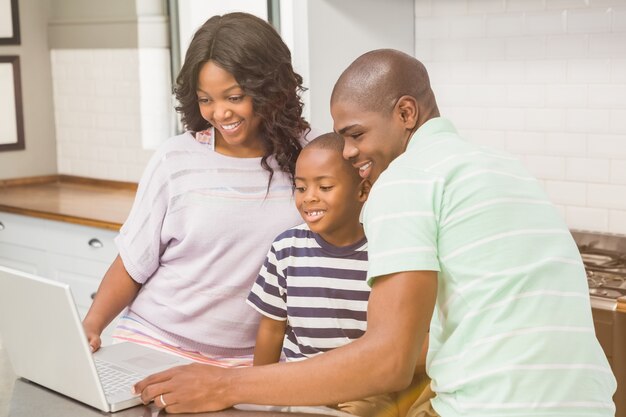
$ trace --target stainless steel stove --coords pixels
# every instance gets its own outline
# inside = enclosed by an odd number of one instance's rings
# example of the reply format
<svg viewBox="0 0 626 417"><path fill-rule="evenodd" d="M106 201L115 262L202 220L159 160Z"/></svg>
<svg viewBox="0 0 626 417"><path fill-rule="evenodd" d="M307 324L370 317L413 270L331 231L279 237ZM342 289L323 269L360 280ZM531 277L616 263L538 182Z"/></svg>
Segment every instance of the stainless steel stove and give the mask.
<svg viewBox="0 0 626 417"><path fill-rule="evenodd" d="M592 304L593 308L615 310L619 299L626 296L626 235L592 233L588 232L572 232L585 265Z"/></svg>
<svg viewBox="0 0 626 417"><path fill-rule="evenodd" d="M573 231L572 234L578 246L586 269L596 336L600 342L609 361L618 383L617 391L614 397L616 408L616 417L626 417L626 245L626 235Z"/></svg>

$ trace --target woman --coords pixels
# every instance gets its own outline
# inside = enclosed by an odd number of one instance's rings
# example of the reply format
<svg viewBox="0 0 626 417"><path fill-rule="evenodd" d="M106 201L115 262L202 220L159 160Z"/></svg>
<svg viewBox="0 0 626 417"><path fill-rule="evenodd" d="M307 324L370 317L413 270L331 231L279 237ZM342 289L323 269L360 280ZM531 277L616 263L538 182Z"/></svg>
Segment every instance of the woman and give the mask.
<svg viewBox="0 0 626 417"><path fill-rule="evenodd" d="M267 22L245 12L212 17L195 33L176 81L175 93L186 132L169 140L155 153L140 182L134 206L116 241L120 253L107 272L83 324L92 350L99 349L101 331L127 306L113 336L117 340L127 340L162 348L203 362L226 366L251 365L258 318L245 304L245 299L264 259L266 251L277 234L301 221L292 200L292 188L295 163L310 125L302 116L302 77L293 71L290 52L278 34Z"/></svg>

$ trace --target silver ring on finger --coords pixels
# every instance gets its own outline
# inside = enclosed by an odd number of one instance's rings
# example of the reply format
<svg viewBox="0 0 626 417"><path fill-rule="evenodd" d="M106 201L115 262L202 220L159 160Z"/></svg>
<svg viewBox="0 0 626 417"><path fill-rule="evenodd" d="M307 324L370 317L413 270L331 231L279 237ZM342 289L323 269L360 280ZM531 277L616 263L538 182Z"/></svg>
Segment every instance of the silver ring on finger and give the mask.
<svg viewBox="0 0 626 417"><path fill-rule="evenodd" d="M162 403L163 407L163 408L167 407L167 404L164 399L163 394L160 394L159 398L161 403Z"/></svg>

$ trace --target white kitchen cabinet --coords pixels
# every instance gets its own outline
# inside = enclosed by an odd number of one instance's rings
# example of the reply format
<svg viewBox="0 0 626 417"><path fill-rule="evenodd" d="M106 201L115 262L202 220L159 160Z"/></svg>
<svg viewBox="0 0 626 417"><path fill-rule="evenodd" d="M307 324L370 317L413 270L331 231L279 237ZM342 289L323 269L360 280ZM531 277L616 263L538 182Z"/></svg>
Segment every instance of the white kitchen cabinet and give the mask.
<svg viewBox="0 0 626 417"><path fill-rule="evenodd" d="M32 248L0 241L0 265L38 275L42 275L42 269L46 267L42 263L46 256L45 252L42 250ZM0 230L0 235L3 233Z"/></svg>
<svg viewBox="0 0 626 417"><path fill-rule="evenodd" d="M104 274L118 253L113 241L118 232L109 230L9 213L0 212L0 265L3 265L69 284L71 288L81 319L85 316L91 304L92 298L96 291ZM110 343L111 325L103 334L103 343Z"/></svg>

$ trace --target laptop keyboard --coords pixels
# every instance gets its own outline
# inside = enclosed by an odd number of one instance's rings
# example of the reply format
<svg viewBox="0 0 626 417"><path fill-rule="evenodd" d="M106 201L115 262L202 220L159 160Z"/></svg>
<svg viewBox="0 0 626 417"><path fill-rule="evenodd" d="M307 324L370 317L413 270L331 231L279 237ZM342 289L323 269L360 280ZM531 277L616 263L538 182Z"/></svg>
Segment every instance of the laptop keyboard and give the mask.
<svg viewBox="0 0 626 417"><path fill-rule="evenodd" d="M111 363L95 357L95 365L106 395L108 397L112 397L122 393L127 394L131 392L132 385L145 377L144 375L122 368Z"/></svg>

